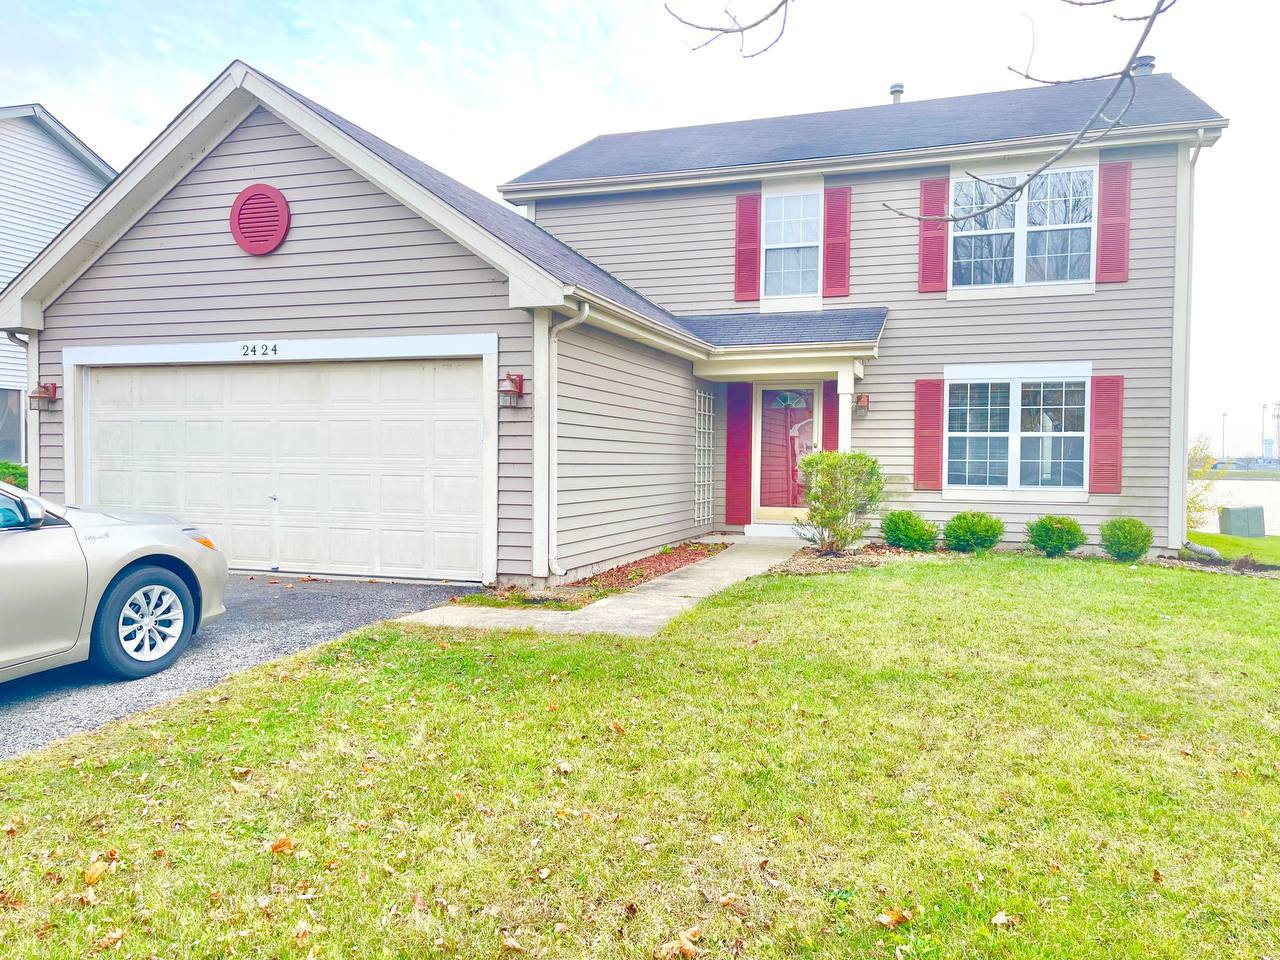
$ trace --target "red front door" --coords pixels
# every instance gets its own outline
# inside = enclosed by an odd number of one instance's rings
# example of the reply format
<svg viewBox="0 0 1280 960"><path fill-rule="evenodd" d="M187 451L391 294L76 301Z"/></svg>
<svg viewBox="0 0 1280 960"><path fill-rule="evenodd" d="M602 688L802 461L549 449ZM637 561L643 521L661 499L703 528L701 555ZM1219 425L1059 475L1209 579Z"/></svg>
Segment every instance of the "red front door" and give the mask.
<svg viewBox="0 0 1280 960"><path fill-rule="evenodd" d="M798 464L800 458L814 449L814 415L815 395L813 389L763 389L761 394L760 473L760 507L802 507L804 502Z"/></svg>

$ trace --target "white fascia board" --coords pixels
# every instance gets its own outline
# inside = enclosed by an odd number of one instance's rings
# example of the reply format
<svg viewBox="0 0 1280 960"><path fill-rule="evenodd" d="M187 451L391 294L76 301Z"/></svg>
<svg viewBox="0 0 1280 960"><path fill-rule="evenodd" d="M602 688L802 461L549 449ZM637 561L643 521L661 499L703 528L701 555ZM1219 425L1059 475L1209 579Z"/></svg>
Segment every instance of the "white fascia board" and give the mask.
<svg viewBox="0 0 1280 960"><path fill-rule="evenodd" d="M807 375L824 379L839 378L842 370L848 372L851 364L855 378L863 375L860 361L847 353L832 352L825 354L813 354L808 356L726 357L717 356L705 361L694 361L694 375L712 381L763 380Z"/></svg>
<svg viewBox="0 0 1280 960"><path fill-rule="evenodd" d="M453 239L509 277L509 305L518 309L560 305L564 298L564 284L450 205L318 115L285 91L252 70L246 70L243 87L278 117L441 230Z"/></svg>
<svg viewBox="0 0 1280 960"><path fill-rule="evenodd" d="M43 309L137 221L253 108L247 93L237 95L238 75L245 68L233 64L195 99L190 105L54 238L0 294L0 329L43 330Z"/></svg>
<svg viewBox="0 0 1280 960"><path fill-rule="evenodd" d="M829 176L851 173L974 162L995 158L1041 154L1058 149L1070 141L1074 133L1053 136L888 152L855 157L818 158L765 164L750 164L720 168L637 175L528 183L506 183L497 188L506 200L514 204L540 199L715 185L748 181L761 181L813 171ZM1213 145L1229 121L1219 120L1128 128L1108 134L1097 146L1102 149L1160 143L1195 141L1199 132L1204 131L1203 146Z"/></svg>

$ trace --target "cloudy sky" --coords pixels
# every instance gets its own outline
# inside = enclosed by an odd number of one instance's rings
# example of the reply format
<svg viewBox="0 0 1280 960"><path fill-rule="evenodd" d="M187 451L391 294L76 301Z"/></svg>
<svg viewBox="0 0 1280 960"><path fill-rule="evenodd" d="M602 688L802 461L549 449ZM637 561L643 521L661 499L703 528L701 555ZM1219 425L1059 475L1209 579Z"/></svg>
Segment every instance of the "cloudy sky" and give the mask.
<svg viewBox="0 0 1280 960"><path fill-rule="evenodd" d="M764 56L743 60L727 42L694 53L694 36L663 12L660 0L417 0L413 2L306 0L42 2L6 3L6 50L0 61L0 103L40 101L114 165L121 167L232 59L241 58L483 191L598 133L884 103L890 81L902 81L913 99L1018 87L1008 63L1050 76L1077 76L1114 70L1133 42L1133 28L1114 24L1108 10L1082 9L1047 0L798 0L785 38ZM1262 293L1264 282L1280 275L1272 211L1277 151L1275 58L1280 16L1271 0L1182 0L1159 23L1146 52L1233 121L1221 143L1202 155L1198 185L1193 320L1192 431L1210 434L1219 447L1225 411L1229 450L1257 450L1264 402L1280 402L1280 298ZM718 18L726 3L743 18L772 0L670 0L690 18ZM1116 0L1121 13L1147 12L1152 0Z"/></svg>

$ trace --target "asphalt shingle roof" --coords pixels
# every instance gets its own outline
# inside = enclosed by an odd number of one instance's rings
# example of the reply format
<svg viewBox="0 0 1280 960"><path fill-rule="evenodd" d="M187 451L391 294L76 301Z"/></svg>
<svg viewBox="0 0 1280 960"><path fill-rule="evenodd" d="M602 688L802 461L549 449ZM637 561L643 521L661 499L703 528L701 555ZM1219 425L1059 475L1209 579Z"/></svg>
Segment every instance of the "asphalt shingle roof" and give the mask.
<svg viewBox="0 0 1280 960"><path fill-rule="evenodd" d="M879 339L887 314L887 308L881 307L851 308L779 313L743 313L676 317L677 322L691 333L718 346L764 345L798 343L874 342Z"/></svg>
<svg viewBox="0 0 1280 960"><path fill-rule="evenodd" d="M832 157L860 156L919 149L1058 135L1079 130L1096 108L1113 81L1105 80L969 95L799 115L599 136L515 178L516 184L653 174ZM1221 115L1167 73L1136 77L1136 98L1124 121L1130 127L1221 120Z"/></svg>
<svg viewBox="0 0 1280 960"><path fill-rule="evenodd" d="M780 314L733 314L693 317L676 317L508 206L488 198L295 91L273 80L276 84L321 117L561 281L609 299L673 330L689 333L711 345L726 346L754 344L815 343L872 340L878 338L887 310L879 308Z"/></svg>
<svg viewBox="0 0 1280 960"><path fill-rule="evenodd" d="M562 282L576 286L613 301L655 322L678 330L682 329L671 314L507 205L488 198L304 96L273 80L279 86L324 119L515 250Z"/></svg>

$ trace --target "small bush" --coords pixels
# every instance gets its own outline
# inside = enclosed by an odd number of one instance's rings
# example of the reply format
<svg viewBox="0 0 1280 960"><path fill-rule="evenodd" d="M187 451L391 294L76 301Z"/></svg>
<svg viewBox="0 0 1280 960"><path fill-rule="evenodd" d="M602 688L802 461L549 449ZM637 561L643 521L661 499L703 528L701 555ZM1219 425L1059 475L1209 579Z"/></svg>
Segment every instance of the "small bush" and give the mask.
<svg viewBox="0 0 1280 960"><path fill-rule="evenodd" d="M19 464L0 460L0 481L25 489L28 487L28 475L27 468Z"/></svg>
<svg viewBox="0 0 1280 960"><path fill-rule="evenodd" d="M1059 557L1086 544L1086 538L1078 522L1071 517L1058 515L1045 515L1027 524L1028 542L1047 557Z"/></svg>
<svg viewBox="0 0 1280 960"><path fill-rule="evenodd" d="M982 512L968 511L954 515L945 527L943 536L947 547L952 550L962 552L982 552L992 549L1004 535L1004 525L998 518Z"/></svg>
<svg viewBox="0 0 1280 960"><path fill-rule="evenodd" d="M835 553L843 550L863 535L867 526L866 516L879 505L883 493L884 483L877 459L863 452L818 451L802 456L799 465L808 510L805 518L793 524L799 535L825 553Z"/></svg>
<svg viewBox="0 0 1280 960"><path fill-rule="evenodd" d="M933 551L939 535L939 528L937 524L927 521L914 511L906 510L892 511L881 520L880 528L882 537L887 544L903 549L917 551Z"/></svg>
<svg viewBox="0 0 1280 960"><path fill-rule="evenodd" d="M1143 558L1153 542L1153 531L1146 523L1134 517L1117 517L1104 522L1100 528L1102 544L1106 553L1118 561L1130 562Z"/></svg>

